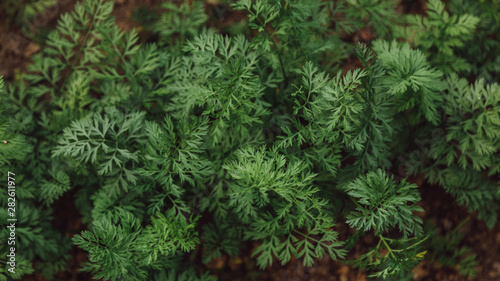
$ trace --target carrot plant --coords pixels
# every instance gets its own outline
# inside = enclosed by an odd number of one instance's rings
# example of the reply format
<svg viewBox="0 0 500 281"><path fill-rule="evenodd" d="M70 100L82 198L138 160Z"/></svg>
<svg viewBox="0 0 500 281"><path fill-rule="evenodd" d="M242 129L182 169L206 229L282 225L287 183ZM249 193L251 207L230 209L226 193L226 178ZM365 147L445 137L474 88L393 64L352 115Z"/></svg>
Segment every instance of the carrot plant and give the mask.
<svg viewBox="0 0 500 281"><path fill-rule="evenodd" d="M372 278L402 280L411 276L412 271L441 240L423 226L420 188L406 176L422 174L427 181L421 188L443 188L491 228L496 225L499 208L500 90L497 68L486 61L499 60L498 44L486 38L500 28L499 14L489 14L491 1L428 1L426 15L401 16L395 11L396 1L386 0L337 1L305 0L238 0L226 7L245 16L238 29L223 33L207 25L209 5L201 2L162 5L155 23L150 23L154 42L140 43L138 31L121 31L112 16L113 2L102 0L82 0L71 13L64 13L27 70L2 87L0 113L0 173L16 172L17 224L15 273L0 269L0 280L16 279L37 272L52 280L69 265L69 251L74 244L88 253L88 260L81 269L105 280L216 280L215 276L193 263L197 255L204 264L224 255L239 256L251 240L256 243L250 254L261 270L276 263L287 264L293 257L309 267L324 256L349 263L368 272ZM54 205L61 200L73 200L87 229L70 238L50 223L54 220ZM356 260L345 258L360 236L374 235L376 243ZM335 225L343 220L357 234L346 240L340 239ZM9 214L4 207L0 210L2 238L10 235L6 226ZM369 31L378 39L352 43L351 39ZM0 260L5 261L11 247L2 242ZM474 262L469 260L465 275L474 276ZM7 194L0 194L1 206L7 206ZM354 62L348 70L341 68L347 62ZM475 10L460 9L463 2ZM480 40L474 39L476 29L480 31ZM483 47L489 52L476 56Z"/></svg>

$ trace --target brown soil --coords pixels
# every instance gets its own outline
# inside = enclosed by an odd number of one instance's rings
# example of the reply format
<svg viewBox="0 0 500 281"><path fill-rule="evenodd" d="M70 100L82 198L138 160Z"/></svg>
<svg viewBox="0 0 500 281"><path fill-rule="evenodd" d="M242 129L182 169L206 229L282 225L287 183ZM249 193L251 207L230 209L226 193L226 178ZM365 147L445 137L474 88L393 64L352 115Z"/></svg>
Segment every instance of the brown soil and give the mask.
<svg viewBox="0 0 500 281"><path fill-rule="evenodd" d="M4 9L2 4L0 4L0 75L3 75L5 79L9 80L13 79L16 72L24 71L26 67L31 61L30 57L41 49L39 45L30 35L30 31L34 31L34 34L39 34L45 31L53 29L57 25L57 21L61 14L72 10L76 1L74 0L59 0L57 4L51 8L44 14L36 15L29 25L24 25L20 26L14 23L14 19L10 18Z"/></svg>
<svg viewBox="0 0 500 281"><path fill-rule="evenodd" d="M366 273L339 262L326 258L319 260L310 268L304 267L301 261L293 260L283 267L277 262L263 272L259 272L255 264L255 258L250 257L250 251L258 245L254 243L248 243L240 256L236 257L225 256L201 267L209 269L222 280L266 280L271 281L328 280L355 281L367 280ZM484 223L473 217L459 230L464 234L463 245L470 247L477 255L479 263L477 280L492 281L500 280L500 223L492 230L488 230ZM12 80L17 72L25 71L32 55L40 50L39 44L23 34L23 28L11 22L0 4L0 74L7 80ZM454 200L440 188L424 185L420 189L423 199L421 204L426 212L422 215L427 221L432 221L442 235L453 229L469 215L466 208L458 206ZM81 224L81 217L73 205L73 192L67 194L55 204L55 217L54 225L69 236L79 233L87 227ZM142 27L131 19L134 9L143 6L151 8L159 7L160 0L116 0L114 14L120 27L127 31L134 27L140 32ZM467 279L459 275L457 268L447 268L426 259L415 270L415 280L461 281ZM205 6L210 17L208 25L223 30L233 23L241 20L245 14L233 11L226 5L219 4L214 0L206 2ZM70 270L58 274L58 278L69 281L92 280L89 274L77 272L81 263L87 260L86 253L74 246L71 251ZM54 28L61 13L72 10L76 0L59 0L59 4L49 13L39 16L35 30L48 30ZM349 254L347 258L355 258L363 253L377 242L373 235L368 234L359 242ZM408 13L421 13L425 12L424 1L401 0L398 9ZM345 223L339 223L335 229L340 233L340 238L345 239L354 233ZM357 39L372 39L368 29L356 33ZM38 275L32 275L23 279L29 281L46 281ZM355 67L353 62L346 62L344 69ZM148 40L148 35L141 34L143 40ZM419 184L422 180L414 179Z"/></svg>

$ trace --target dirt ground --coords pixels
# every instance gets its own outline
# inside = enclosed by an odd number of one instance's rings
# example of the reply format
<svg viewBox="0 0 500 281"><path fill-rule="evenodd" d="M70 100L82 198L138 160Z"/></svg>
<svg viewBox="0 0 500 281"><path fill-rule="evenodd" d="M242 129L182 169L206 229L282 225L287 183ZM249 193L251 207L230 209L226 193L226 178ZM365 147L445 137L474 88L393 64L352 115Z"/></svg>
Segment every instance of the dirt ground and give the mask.
<svg viewBox="0 0 500 281"><path fill-rule="evenodd" d="M311 268L302 267L302 262L293 260L283 267L277 262L263 272L258 272L255 263L255 258L251 258L249 252L257 245L249 242L239 257L225 257L211 262L205 267L218 276L220 280L255 280L276 281L280 280L293 281L307 280L336 281L358 281L367 280L366 273L339 262L332 261L328 258L321 259ZM479 263L477 277L473 280L496 281L500 280L500 223L492 230L488 230L484 223L476 219L474 213L472 218L459 229L464 235L462 244L471 248L476 255ZM7 81L15 78L16 73L25 71L31 56L40 50L40 44L23 34L23 28L11 21L0 4L0 73ZM425 211L423 215L425 219L433 222L441 235L453 229L469 216L467 209L459 206L454 200L439 187L422 184L420 190L423 198L421 205ZM73 204L73 193L69 192L56 203L54 225L69 236L79 233L86 228L81 222L81 218ZM151 8L157 7L162 0L116 0L114 14L120 27L126 30L133 28L141 29L140 24L131 20L132 12L140 6ZM469 279L459 276L457 268L443 267L426 259L414 270L416 280L460 281ZM209 26L216 27L226 26L240 19L242 15L232 11L225 6L207 0L206 7L210 15ZM48 14L39 16L34 27L40 33L54 28L61 13L72 10L76 0L61 0ZM59 279L72 281L83 280L91 280L90 274L78 272L80 264L86 260L86 253L74 246L71 253L70 270L58 274ZM347 258L354 258L364 253L377 242L373 235L366 235L349 254ZM425 10L422 1L401 0L399 9L407 13L420 13ZM340 234L340 239L345 239L354 232L345 224L339 223L336 229ZM45 279L37 275L33 275L24 279L31 281L41 281ZM351 39L355 40L368 36L361 32ZM148 34L143 34L142 40L148 40ZM421 184L422 180L413 178L414 182Z"/></svg>

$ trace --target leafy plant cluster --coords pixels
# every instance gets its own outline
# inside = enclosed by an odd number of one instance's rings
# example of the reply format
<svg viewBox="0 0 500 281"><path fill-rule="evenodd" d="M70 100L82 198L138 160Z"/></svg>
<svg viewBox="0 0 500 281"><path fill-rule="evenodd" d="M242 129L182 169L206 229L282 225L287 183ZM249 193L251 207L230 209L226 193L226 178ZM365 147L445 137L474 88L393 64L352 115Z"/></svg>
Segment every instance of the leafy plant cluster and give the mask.
<svg viewBox="0 0 500 281"><path fill-rule="evenodd" d="M76 4L74 11L61 15L57 28L48 34L42 51L35 55L26 72L2 88L0 110L0 173L17 172L18 225L18 273L9 277L18 280L35 271L54 281L58 272L68 268L70 245L76 245L88 253L88 261L81 269L105 280L217 280L211 273L188 262L200 255L203 264L226 255L235 257L248 250L251 240L257 245L249 251L259 267L263 269L277 262L285 264L295 257L309 267L324 256L342 260L362 235L376 236L376 244L356 260L347 261L381 279L404 280L426 255L426 250L440 247L439 238L423 227L420 188L408 179L394 178L394 172L404 176L423 174L429 184L421 188L443 188L491 228L496 224L499 206L500 96L497 35L500 28L498 1L427 1L427 15L402 16L394 11L397 3L391 0L325 1L238 0L229 6L245 16L238 29L219 30L207 27L204 3L163 4L161 13L147 26L158 41L140 44L138 31L121 31L112 16L113 2L104 0L84 0ZM88 228L70 238L52 225L56 202L72 199ZM342 220L357 233L348 240L340 239L335 225ZM348 39L367 32L376 34L377 40L352 44ZM474 275L472 254L467 259L469 277ZM356 61L351 71L340 68L348 61ZM443 239L454 248L460 238ZM8 249L2 244L0 260L4 260ZM6 224L7 212L2 210L0 224ZM7 280L9 274L2 268L0 280ZM6 206L6 194L1 194L0 201ZM2 238L8 234L6 226L1 229Z"/></svg>
<svg viewBox="0 0 500 281"><path fill-rule="evenodd" d="M58 0L29 0L23 1L7 0L1 2L0 6L8 16L7 19L7 23L12 26L15 24L22 31L25 36L33 37L35 35L36 27L42 27L47 24L47 19L46 15L58 10Z"/></svg>

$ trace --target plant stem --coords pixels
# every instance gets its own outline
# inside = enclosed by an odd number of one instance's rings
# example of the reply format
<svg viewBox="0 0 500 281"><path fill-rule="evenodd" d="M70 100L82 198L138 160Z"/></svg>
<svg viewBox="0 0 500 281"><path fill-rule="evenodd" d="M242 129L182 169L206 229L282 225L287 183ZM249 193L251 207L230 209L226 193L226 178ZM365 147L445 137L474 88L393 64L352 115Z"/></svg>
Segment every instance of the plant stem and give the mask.
<svg viewBox="0 0 500 281"><path fill-rule="evenodd" d="M379 235L379 237L385 246L388 251L388 252L393 258L397 260L397 258L393 252L391 248L387 243L382 235Z"/></svg>
<svg viewBox="0 0 500 281"><path fill-rule="evenodd" d="M455 233L456 232L461 228L471 219L472 215L470 213L466 218L459 223L452 231L451 233Z"/></svg>

